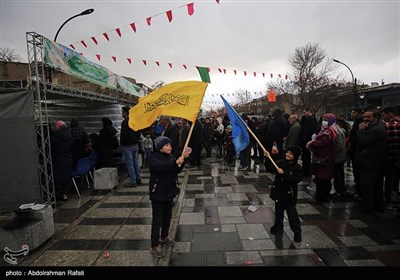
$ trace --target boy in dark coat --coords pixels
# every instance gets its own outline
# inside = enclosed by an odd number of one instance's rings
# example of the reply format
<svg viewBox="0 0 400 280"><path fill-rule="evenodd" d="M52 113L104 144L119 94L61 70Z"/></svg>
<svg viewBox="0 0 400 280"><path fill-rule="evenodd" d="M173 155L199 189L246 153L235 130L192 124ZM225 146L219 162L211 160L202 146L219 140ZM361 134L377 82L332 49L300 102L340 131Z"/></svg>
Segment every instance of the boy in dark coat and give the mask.
<svg viewBox="0 0 400 280"><path fill-rule="evenodd" d="M275 183L271 190L270 196L275 202L275 222L270 231L272 235L283 231L284 210L286 210L290 227L294 233L294 242L302 242L300 221L296 207L297 200L298 184L302 179L302 167L297 162L297 161L301 154L301 149L296 146L291 146L286 149L285 158L276 162L276 163L279 168L276 170ZM269 156L268 151L265 156Z"/></svg>
<svg viewBox="0 0 400 280"><path fill-rule="evenodd" d="M149 158L150 181L149 186L150 199L152 204L152 218L151 241L151 245L150 252L155 256L159 258L164 257L165 253L161 245L173 246L176 243L168 237L172 215L173 201L177 193L177 187L178 181L177 174L181 172L184 166L184 159L188 157L190 152L186 150L177 160L172 154L171 140L167 137L162 136L155 139L155 144L156 152L151 154Z"/></svg>

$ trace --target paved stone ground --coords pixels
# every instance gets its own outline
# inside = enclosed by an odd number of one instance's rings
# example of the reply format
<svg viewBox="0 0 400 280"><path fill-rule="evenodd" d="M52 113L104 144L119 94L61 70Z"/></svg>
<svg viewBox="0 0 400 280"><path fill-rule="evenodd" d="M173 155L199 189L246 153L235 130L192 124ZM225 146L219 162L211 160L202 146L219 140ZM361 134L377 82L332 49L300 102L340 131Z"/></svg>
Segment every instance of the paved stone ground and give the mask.
<svg viewBox="0 0 400 280"><path fill-rule="evenodd" d="M264 171L264 165L252 164L248 171L238 171L237 168L227 166L221 158L204 159L202 167L192 168L187 165L179 177L182 190L180 196L176 200L170 235L176 239L176 246L169 248L167 258L155 259L150 252L151 205L148 199L147 186L150 174L143 169L142 180L143 184L136 188L124 188L122 183L126 182L126 172L120 172L121 186L117 186L113 191L95 192L81 185L82 199L72 194L68 201L58 203L54 218L56 233L52 238L26 257L18 257L18 265L32 267L112 267L187 266L191 267L226 266L329 266L341 267L354 266L400 266L400 225L399 213L393 210L388 210L384 213L367 214L359 211L357 201L351 197L337 199L327 203L317 203L313 198L315 186L301 183L297 208L302 222L303 240L300 244L293 241L293 236L286 219L283 235L270 235L269 230L274 220L274 205L269 196L273 175ZM351 191L352 179L350 169L346 169L346 183ZM7 265L2 259L1 266Z"/></svg>

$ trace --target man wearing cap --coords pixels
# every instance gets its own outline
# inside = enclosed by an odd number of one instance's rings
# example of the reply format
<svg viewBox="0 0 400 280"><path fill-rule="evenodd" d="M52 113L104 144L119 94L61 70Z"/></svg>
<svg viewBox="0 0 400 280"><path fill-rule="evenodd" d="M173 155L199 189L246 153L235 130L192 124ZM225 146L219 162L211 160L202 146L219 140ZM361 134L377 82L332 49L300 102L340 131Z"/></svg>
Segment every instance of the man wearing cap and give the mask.
<svg viewBox="0 0 400 280"><path fill-rule="evenodd" d="M169 230L172 216L173 200L177 193L177 183L178 181L177 174L181 172L184 166L184 159L190 156L190 150L186 149L180 157L176 159L172 154L171 140L167 137L162 136L155 139L155 147L156 151L150 155L149 162L150 177L149 186L149 192L152 205L152 218L151 241L151 246L150 251L155 257L160 258L164 257L165 253L162 245L171 246L175 244L174 240L169 238Z"/></svg>

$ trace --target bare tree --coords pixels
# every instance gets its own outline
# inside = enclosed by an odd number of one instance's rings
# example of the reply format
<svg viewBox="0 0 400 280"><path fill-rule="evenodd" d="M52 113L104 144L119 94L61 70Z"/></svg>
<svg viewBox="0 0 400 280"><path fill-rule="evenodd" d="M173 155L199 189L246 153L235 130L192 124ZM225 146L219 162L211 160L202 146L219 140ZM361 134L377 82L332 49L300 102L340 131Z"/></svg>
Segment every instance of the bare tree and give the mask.
<svg viewBox="0 0 400 280"><path fill-rule="evenodd" d="M15 50L8 47L0 47L0 62L17 62L21 60L21 58L17 53L16 55Z"/></svg>
<svg viewBox="0 0 400 280"><path fill-rule="evenodd" d="M235 95L238 99L237 105L238 104L239 105L245 106L244 110L247 114L250 110L251 104L250 104L252 100L251 94L252 93L246 90L241 89L236 91L235 90Z"/></svg>
<svg viewBox="0 0 400 280"><path fill-rule="evenodd" d="M318 43L313 44L309 43L305 46L296 48L294 52L289 58L289 62L293 68L293 74L292 79L287 81L279 80L276 82L270 83L266 86L276 91L278 95L282 95L286 97L285 101L292 103L293 107L298 108L310 107L316 113L326 100L327 96L332 92L331 86L331 81L330 77L333 73L335 67L332 62L327 56L325 51L321 49ZM288 94L298 95L297 99L286 98ZM298 102L294 105L292 100L296 100Z"/></svg>

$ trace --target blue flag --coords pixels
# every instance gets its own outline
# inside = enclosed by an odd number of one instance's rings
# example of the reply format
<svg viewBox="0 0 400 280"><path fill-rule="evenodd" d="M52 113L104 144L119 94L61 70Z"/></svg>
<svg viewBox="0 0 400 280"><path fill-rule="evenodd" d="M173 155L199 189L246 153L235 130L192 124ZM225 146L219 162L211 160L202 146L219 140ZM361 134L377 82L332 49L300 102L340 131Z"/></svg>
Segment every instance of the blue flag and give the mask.
<svg viewBox="0 0 400 280"><path fill-rule="evenodd" d="M249 136L247 129L247 126L244 121L238 114L230 105L224 98L222 95L221 97L225 105L228 115L230 119L233 130L232 135L232 141L234 145L236 153L237 154L238 154L248 146L250 141Z"/></svg>

